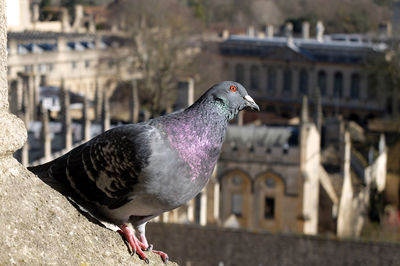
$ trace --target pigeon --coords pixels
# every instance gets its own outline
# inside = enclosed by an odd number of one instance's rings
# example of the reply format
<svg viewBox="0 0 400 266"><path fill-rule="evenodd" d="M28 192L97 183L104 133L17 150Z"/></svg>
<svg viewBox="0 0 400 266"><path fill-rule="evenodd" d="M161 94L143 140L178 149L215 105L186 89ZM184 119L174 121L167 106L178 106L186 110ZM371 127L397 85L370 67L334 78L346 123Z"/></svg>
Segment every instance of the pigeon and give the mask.
<svg viewBox="0 0 400 266"><path fill-rule="evenodd" d="M73 149L64 155L45 164L27 168L43 181L61 193L100 222L113 225L129 244L133 253L137 253L140 258L149 263L147 256L143 251L149 250L161 256L164 262L168 262L168 255L161 251L153 250L146 239L145 232L146 223L153 218L183 205L200 193L210 178L219 156L228 124L243 108L248 107L259 111L259 107L241 84L231 81L225 81L211 87L193 104L182 111L173 113L143 122L115 127L101 134Z"/></svg>

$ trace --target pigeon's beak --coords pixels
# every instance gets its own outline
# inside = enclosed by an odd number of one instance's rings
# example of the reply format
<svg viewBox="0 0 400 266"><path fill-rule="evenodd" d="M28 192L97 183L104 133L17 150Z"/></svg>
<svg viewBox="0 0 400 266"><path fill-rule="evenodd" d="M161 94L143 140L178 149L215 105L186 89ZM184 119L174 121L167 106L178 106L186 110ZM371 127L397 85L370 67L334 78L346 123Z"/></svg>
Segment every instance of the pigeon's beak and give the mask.
<svg viewBox="0 0 400 266"><path fill-rule="evenodd" d="M245 98L244 99L246 103L246 107L247 106L254 110L260 111L259 107L252 98L251 96L247 95L243 97Z"/></svg>

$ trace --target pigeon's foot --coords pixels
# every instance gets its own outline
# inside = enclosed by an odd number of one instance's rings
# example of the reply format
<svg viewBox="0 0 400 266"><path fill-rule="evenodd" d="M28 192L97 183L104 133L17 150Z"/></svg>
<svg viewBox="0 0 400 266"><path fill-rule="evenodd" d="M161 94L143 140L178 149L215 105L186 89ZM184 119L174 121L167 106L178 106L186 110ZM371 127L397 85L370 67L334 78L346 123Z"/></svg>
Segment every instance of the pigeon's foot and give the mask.
<svg viewBox="0 0 400 266"><path fill-rule="evenodd" d="M154 253L159 255L165 264L166 263L167 263L169 259L168 255L165 253L161 251L153 250L152 249L152 245L150 245L150 251Z"/></svg>
<svg viewBox="0 0 400 266"><path fill-rule="evenodd" d="M169 259L168 255L165 253L161 251L153 250L153 245L149 245L145 235L146 234L142 233L140 235L140 242L147 246L146 250L149 251L150 251L160 256L164 263L167 263Z"/></svg>
<svg viewBox="0 0 400 266"><path fill-rule="evenodd" d="M141 259L142 259L147 263L149 263L149 259L148 259L146 254L142 251L148 249L148 245L146 245L139 241L136 237L133 230L126 225L124 224L119 228L122 229L118 231L128 242L132 250L133 254L137 253Z"/></svg>

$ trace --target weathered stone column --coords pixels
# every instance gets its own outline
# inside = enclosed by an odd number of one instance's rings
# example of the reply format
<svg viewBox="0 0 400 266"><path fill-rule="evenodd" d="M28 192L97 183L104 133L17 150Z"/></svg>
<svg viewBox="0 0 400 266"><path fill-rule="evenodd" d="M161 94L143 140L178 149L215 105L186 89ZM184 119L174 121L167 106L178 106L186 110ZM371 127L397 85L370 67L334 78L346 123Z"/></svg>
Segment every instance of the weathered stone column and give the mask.
<svg viewBox="0 0 400 266"><path fill-rule="evenodd" d="M189 222L194 223L195 221L195 198L191 200L187 203L187 218Z"/></svg>
<svg viewBox="0 0 400 266"><path fill-rule="evenodd" d="M72 130L70 108L70 98L69 91L66 87L65 84L64 79L62 79L60 89L61 110L62 124L62 132L64 140L64 148L68 150L72 148Z"/></svg>
<svg viewBox="0 0 400 266"><path fill-rule="evenodd" d="M207 224L207 185L203 190L200 195L200 217L199 222L201 226L206 226Z"/></svg>
<svg viewBox="0 0 400 266"><path fill-rule="evenodd" d="M86 96L85 95L84 99L82 111L82 137L84 141L86 141L90 140L91 136L91 123L89 115L89 111L88 100Z"/></svg>
<svg viewBox="0 0 400 266"><path fill-rule="evenodd" d="M95 86L94 104L94 112L95 118L93 119L97 122L100 122L101 118L101 110L102 106L101 97L101 92L99 83L98 79L96 79Z"/></svg>
<svg viewBox="0 0 400 266"><path fill-rule="evenodd" d="M23 100L22 109L20 113L20 118L22 118L27 129L29 128L30 117L29 108L29 96L27 92L28 91L25 91L23 96ZM27 166L29 163L29 141L26 141L22 148L20 152L20 161L22 165Z"/></svg>
<svg viewBox="0 0 400 266"><path fill-rule="evenodd" d="M107 90L103 88L103 92L102 111L102 122L101 120L102 126L102 130L103 132L108 130L110 127L110 114L109 101L107 93Z"/></svg>
<svg viewBox="0 0 400 266"><path fill-rule="evenodd" d="M35 74L33 77L34 95L34 110L35 110L39 107L40 103L40 76L39 74ZM36 111L35 112L36 114Z"/></svg>
<svg viewBox="0 0 400 266"><path fill-rule="evenodd" d="M314 122L320 135L321 135L321 131L322 127L323 119L322 102L320 92L320 88L317 87L316 91L315 92L315 109Z"/></svg>
<svg viewBox="0 0 400 266"><path fill-rule="evenodd" d="M130 122L132 123L136 123L138 122L139 114L139 107L140 109L139 102L139 97L138 93L137 80L133 80L132 83L131 91L130 106Z"/></svg>
<svg viewBox="0 0 400 266"><path fill-rule="evenodd" d="M187 107L194 103L194 82L193 78L192 78L187 79L187 80L179 82L177 92L176 100L175 104L175 108L179 110Z"/></svg>
<svg viewBox="0 0 400 266"><path fill-rule="evenodd" d="M24 89L24 81L20 74L19 73L17 78L16 93L16 98L17 96L16 103L17 103L16 110L20 111L22 108L23 97Z"/></svg>
<svg viewBox="0 0 400 266"><path fill-rule="evenodd" d="M41 114L41 120L42 124L41 133L41 139L43 143L43 156L47 162L50 159L51 155L51 140L49 128L49 123L48 110L41 106L40 110Z"/></svg>
<svg viewBox="0 0 400 266"><path fill-rule="evenodd" d="M31 120L35 120L37 117L36 113L35 96L35 84L34 77L32 73L31 73L26 77L27 79L27 85L29 105L28 104L29 115Z"/></svg>

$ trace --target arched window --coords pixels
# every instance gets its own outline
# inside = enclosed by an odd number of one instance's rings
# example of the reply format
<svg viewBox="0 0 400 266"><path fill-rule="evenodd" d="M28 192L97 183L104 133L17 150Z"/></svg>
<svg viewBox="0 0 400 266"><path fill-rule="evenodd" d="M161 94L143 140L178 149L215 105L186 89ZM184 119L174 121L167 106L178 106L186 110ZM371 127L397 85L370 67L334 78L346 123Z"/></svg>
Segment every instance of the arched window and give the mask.
<svg viewBox="0 0 400 266"><path fill-rule="evenodd" d="M360 96L360 75L358 73L354 73L353 75L352 73L351 80L350 97L353 99L358 99Z"/></svg>
<svg viewBox="0 0 400 266"><path fill-rule="evenodd" d="M376 74L369 74L367 80L367 96L369 100L373 100L376 99L377 95L377 90L376 92L377 86L377 78Z"/></svg>
<svg viewBox="0 0 400 266"><path fill-rule="evenodd" d="M289 95L291 93L292 81L292 73L290 69L285 69L283 73L283 92L285 95Z"/></svg>
<svg viewBox="0 0 400 266"><path fill-rule="evenodd" d="M336 72L334 76L334 95L332 95L336 98L342 98L343 94L343 74L340 72Z"/></svg>
<svg viewBox="0 0 400 266"><path fill-rule="evenodd" d="M327 76L325 71L322 70L318 72L318 86L320 90L320 95L322 96L326 96L327 86Z"/></svg>
<svg viewBox="0 0 400 266"><path fill-rule="evenodd" d="M276 75L276 70L273 68L269 68L267 71L267 88L268 92L273 93L276 91Z"/></svg>
<svg viewBox="0 0 400 266"><path fill-rule="evenodd" d="M222 177L222 216L224 220L234 215L239 222L241 226L245 227L249 225L249 214L250 216L249 208L251 193L251 183L250 179L246 174L241 171L237 170L233 170L228 173Z"/></svg>
<svg viewBox="0 0 400 266"><path fill-rule="evenodd" d="M271 173L267 173L261 176L256 179L255 184L255 199L257 208L255 211L255 219L257 222L259 227L267 229L273 231L279 231L283 226L283 222L281 218L283 211L284 205L283 201L284 195L284 184L281 178L275 174Z"/></svg>
<svg viewBox="0 0 400 266"><path fill-rule="evenodd" d="M299 94L302 95L307 95L308 93L308 72L304 69L302 69L299 74Z"/></svg>
<svg viewBox="0 0 400 266"><path fill-rule="evenodd" d="M242 84L244 84L245 78L245 69L243 65L243 64L238 63L235 67L235 80L238 82Z"/></svg>
<svg viewBox="0 0 400 266"><path fill-rule="evenodd" d="M251 88L258 91L260 83L259 82L260 76L259 71L259 67L255 65L252 65L250 69L251 82L250 83Z"/></svg>

